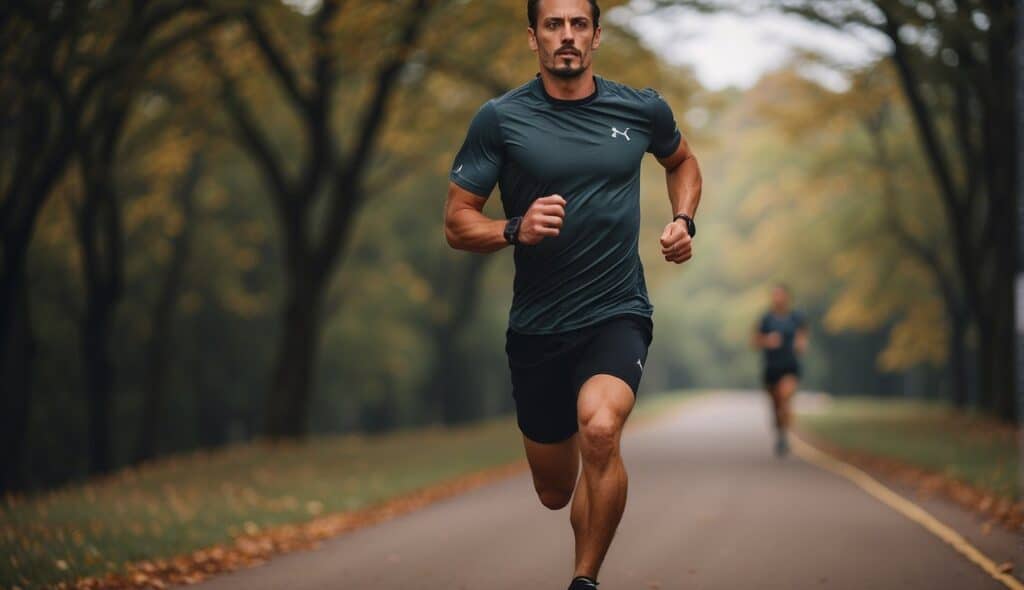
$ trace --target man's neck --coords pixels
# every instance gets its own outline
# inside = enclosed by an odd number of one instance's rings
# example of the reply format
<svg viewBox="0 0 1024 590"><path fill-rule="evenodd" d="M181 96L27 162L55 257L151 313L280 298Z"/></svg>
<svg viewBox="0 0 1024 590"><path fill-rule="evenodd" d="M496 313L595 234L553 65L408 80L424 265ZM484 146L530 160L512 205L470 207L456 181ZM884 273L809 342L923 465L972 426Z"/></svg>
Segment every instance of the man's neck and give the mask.
<svg viewBox="0 0 1024 590"><path fill-rule="evenodd" d="M592 68L588 68L578 76L571 78L562 78L554 75L542 69L540 75L546 94L552 98L559 100L580 100L590 96L597 90Z"/></svg>

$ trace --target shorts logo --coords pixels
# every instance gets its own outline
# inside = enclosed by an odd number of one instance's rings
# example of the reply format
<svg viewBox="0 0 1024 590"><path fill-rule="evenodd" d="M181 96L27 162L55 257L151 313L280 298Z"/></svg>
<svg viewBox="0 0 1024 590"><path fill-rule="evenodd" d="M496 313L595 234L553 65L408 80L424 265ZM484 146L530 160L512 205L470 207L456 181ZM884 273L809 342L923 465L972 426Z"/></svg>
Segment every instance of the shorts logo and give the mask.
<svg viewBox="0 0 1024 590"><path fill-rule="evenodd" d="M612 133L611 138L615 138L621 135L627 140L627 142L631 141L631 140L628 134L631 128L627 128L623 131L619 131L616 127L612 127Z"/></svg>

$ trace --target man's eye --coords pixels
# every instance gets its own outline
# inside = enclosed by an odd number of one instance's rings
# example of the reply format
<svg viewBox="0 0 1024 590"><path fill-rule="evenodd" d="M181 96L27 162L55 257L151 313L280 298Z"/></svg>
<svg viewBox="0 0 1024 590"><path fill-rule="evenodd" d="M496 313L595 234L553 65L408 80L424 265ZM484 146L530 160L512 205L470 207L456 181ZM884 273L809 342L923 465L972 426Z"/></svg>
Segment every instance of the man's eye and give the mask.
<svg viewBox="0 0 1024 590"><path fill-rule="evenodd" d="M552 22L548 22L546 26L550 30L554 30L558 28L558 23Z"/></svg>

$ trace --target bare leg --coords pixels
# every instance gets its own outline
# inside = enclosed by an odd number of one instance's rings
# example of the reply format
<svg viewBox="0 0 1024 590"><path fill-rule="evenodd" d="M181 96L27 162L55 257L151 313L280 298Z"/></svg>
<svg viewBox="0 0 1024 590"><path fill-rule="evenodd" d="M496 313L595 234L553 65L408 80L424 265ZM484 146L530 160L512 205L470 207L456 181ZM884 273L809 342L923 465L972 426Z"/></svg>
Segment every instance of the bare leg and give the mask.
<svg viewBox="0 0 1024 590"><path fill-rule="evenodd" d="M782 398L780 392L780 384L777 382L768 386L767 391L770 397L772 409L772 414L775 428L777 433L781 433L784 428L784 417L782 403Z"/></svg>
<svg viewBox="0 0 1024 590"><path fill-rule="evenodd" d="M583 549L585 541L588 535L587 522L588 524L589 505L587 485L585 485L584 478L581 474L580 481L577 485L570 512L570 522L574 533L575 547L575 552L574 567L577 573L573 575L590 575L585 573L579 573L579 566L583 557Z"/></svg>
<svg viewBox="0 0 1024 590"><path fill-rule="evenodd" d="M797 378L793 375L785 375L776 386L776 392L777 402L776 406L778 415L777 420L781 431L788 431L792 421L791 406L791 400L797 389L798 385Z"/></svg>
<svg viewBox="0 0 1024 590"><path fill-rule="evenodd" d="M552 444L538 443L523 436L524 446L533 478L535 489L542 504L552 510L558 510L568 504L572 496L579 468L579 452L576 434L565 441Z"/></svg>
<svg viewBox="0 0 1024 590"><path fill-rule="evenodd" d="M576 538L576 552L575 575L595 579L613 538L625 507L628 484L628 480L619 449L622 429L634 403L634 395L629 386L618 378L606 375L595 375L581 387L577 405L580 429L579 446L582 458L583 470L572 507L571 520Z"/></svg>

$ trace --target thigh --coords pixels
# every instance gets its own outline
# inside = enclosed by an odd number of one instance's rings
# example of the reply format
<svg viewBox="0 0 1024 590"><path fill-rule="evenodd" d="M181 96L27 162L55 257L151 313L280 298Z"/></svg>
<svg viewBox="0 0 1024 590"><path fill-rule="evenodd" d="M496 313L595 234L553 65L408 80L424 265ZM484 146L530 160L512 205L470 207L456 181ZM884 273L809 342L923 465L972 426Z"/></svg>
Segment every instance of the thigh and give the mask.
<svg viewBox="0 0 1024 590"><path fill-rule="evenodd" d="M573 490L578 473L579 461L579 452L576 435L557 443L540 443L532 440L524 435L523 440L525 450L535 487L538 491L552 489L564 491L569 493Z"/></svg>
<svg viewBox="0 0 1024 590"><path fill-rule="evenodd" d="M787 399L794 395L798 387L799 379L797 372L790 372L782 376L777 385L777 390L783 399Z"/></svg>

